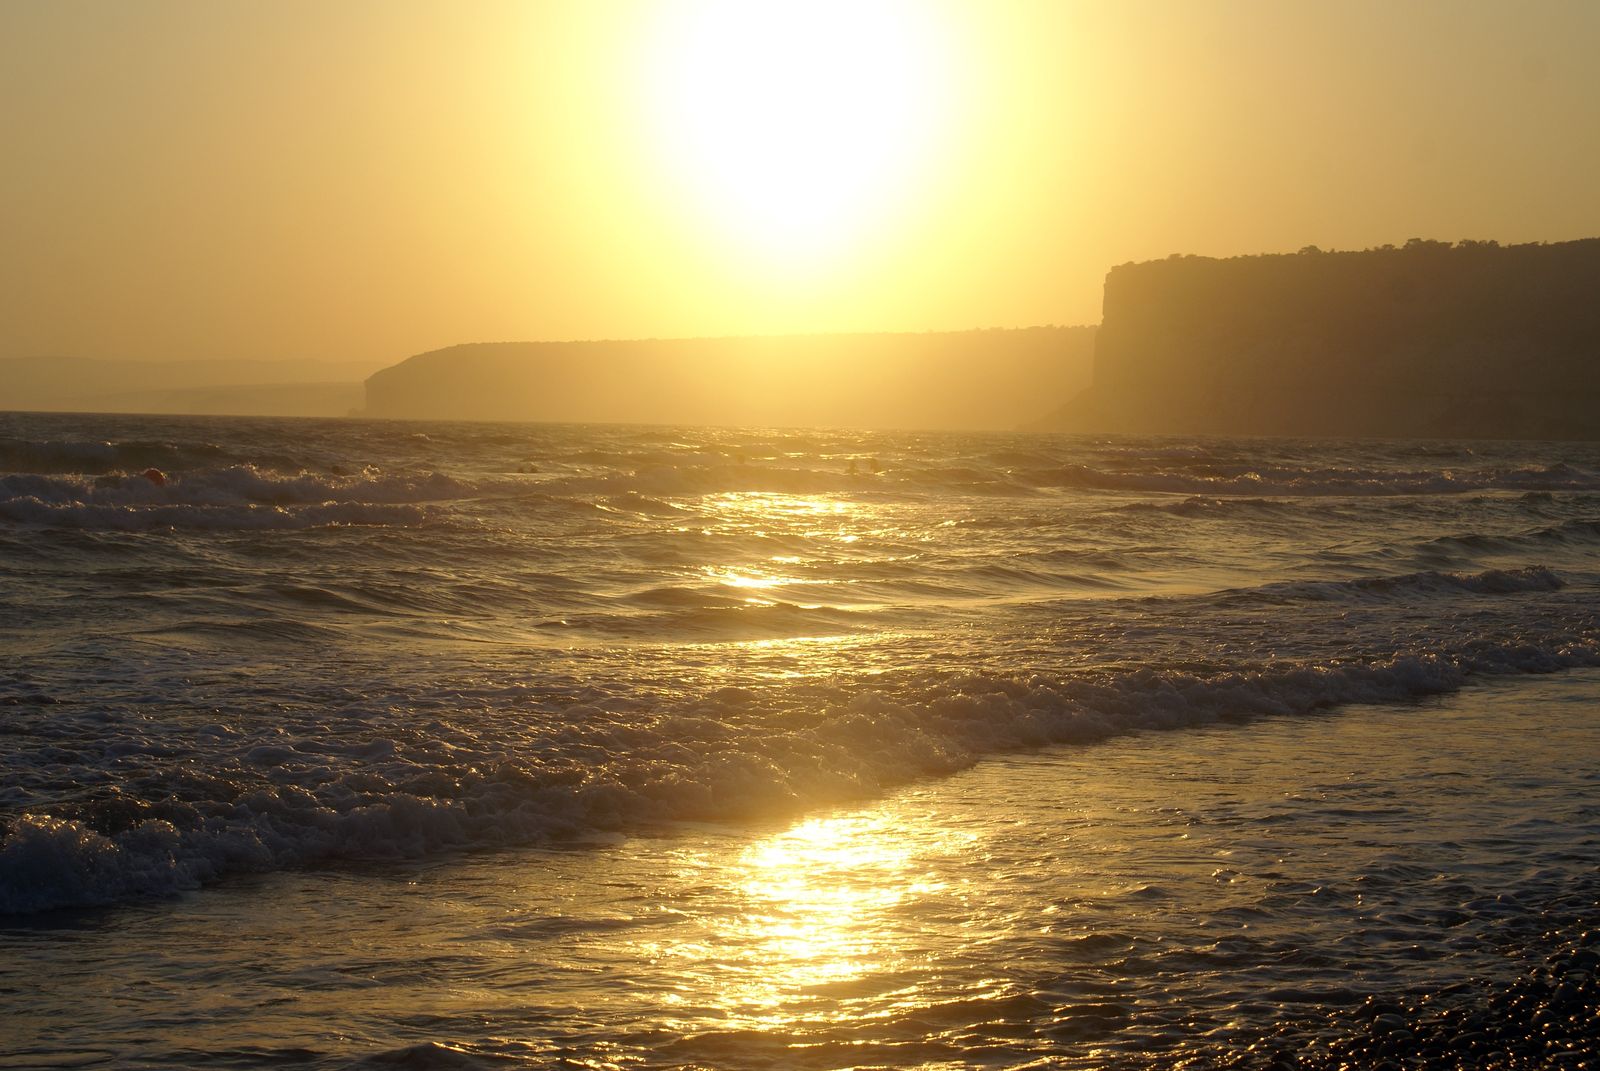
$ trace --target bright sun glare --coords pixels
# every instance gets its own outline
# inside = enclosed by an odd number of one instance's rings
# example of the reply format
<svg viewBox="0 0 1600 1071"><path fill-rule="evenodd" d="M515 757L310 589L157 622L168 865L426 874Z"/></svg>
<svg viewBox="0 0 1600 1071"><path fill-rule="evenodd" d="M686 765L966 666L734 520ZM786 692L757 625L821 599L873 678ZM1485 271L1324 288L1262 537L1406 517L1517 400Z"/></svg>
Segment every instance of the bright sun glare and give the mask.
<svg viewBox="0 0 1600 1071"><path fill-rule="evenodd" d="M690 6L675 5L651 41L656 54L648 84L651 122L670 174L701 200L706 221L729 231L748 248L783 262L800 263L860 241L914 193L948 116L946 56L936 4L902 0L703 0Z"/></svg>

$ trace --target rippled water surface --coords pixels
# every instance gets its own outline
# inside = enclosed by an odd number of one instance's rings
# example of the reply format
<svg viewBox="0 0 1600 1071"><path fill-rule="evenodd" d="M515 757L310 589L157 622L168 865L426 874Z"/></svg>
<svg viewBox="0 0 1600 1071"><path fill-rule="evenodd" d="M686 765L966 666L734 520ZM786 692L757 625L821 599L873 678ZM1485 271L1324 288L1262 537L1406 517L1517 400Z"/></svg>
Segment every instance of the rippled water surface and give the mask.
<svg viewBox="0 0 1600 1071"><path fill-rule="evenodd" d="M809 1067L1213 1063L1287 1037L1297 1058L1361 1030L1352 1010L1418 993L1477 1008L1555 956L1594 983L1582 936L1595 926L1597 579L1600 454L1592 445L1177 440L0 415L0 912L0 992L27 1014L0 1027L14 1064L252 1065L274 1061L465 1066L502 1059L601 1066Z"/></svg>

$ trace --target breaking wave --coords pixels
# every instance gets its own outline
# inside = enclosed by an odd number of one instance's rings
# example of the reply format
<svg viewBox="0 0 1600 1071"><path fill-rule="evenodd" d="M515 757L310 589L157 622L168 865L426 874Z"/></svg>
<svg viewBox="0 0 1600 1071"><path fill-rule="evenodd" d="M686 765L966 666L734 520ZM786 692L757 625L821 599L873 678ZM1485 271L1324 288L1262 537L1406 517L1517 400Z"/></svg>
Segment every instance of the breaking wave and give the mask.
<svg viewBox="0 0 1600 1071"><path fill-rule="evenodd" d="M226 461L230 455L222 447L207 443L180 444L155 441L124 441L32 440L0 437L0 472L53 474L58 473L101 474L144 470L153 467L165 470L179 470Z"/></svg>
<svg viewBox="0 0 1600 1071"><path fill-rule="evenodd" d="M1221 604L1278 603L1297 601L1376 601L1406 599L1419 595L1441 595L1464 594L1497 595L1561 590L1566 583L1555 573L1542 565L1514 569L1486 571L1468 574L1425 571L1402 575L1365 577L1335 580L1273 583L1250 589L1224 591L1214 597Z"/></svg>
<svg viewBox="0 0 1600 1071"><path fill-rule="evenodd" d="M246 464L177 474L157 482L140 475L73 476L26 474L0 475L0 521L37 526L134 531L158 529L222 530L287 529L341 525L416 525L434 516L428 505L478 494L476 486L441 474L389 475L371 471L359 475L275 474Z"/></svg>
<svg viewBox="0 0 1600 1071"><path fill-rule="evenodd" d="M664 821L770 816L881 792L912 779L955 772L992 753L1057 744L1087 744L1137 730L1165 730L1273 715L1304 715L1344 704L1401 701L1457 690L1476 676L1542 672L1600 664L1600 636L1586 633L1501 643L1479 641L1380 660L1290 664L1207 675L1153 669L1062 677L948 673L924 677L901 688L841 688L810 717L752 719L747 714L762 696L744 688L725 688L681 709L623 725L591 711L514 752L473 736L442 737L438 722L416 728L414 736L301 738L242 734L219 726L199 730L211 773L187 770L164 779L165 795L151 801L123 793L14 819L0 844L0 912L22 913L170 895L240 871L263 871L335 860L415 858L450 851L627 833Z"/></svg>
<svg viewBox="0 0 1600 1071"><path fill-rule="evenodd" d="M1207 464L1201 467L1127 471L1107 470L1079 464L1021 474L1033 486L1116 491L1176 493L1211 496L1384 496L1450 494L1478 491L1600 491L1600 473L1561 462L1545 466L1448 470L1401 470L1271 464Z"/></svg>
<svg viewBox="0 0 1600 1071"><path fill-rule="evenodd" d="M1437 537L1422 544L1423 551L1465 552L1469 553L1492 552L1502 553L1560 545L1577 545L1600 542L1600 521L1584 519L1573 519L1558 524L1521 532L1499 533L1468 533Z"/></svg>
<svg viewBox="0 0 1600 1071"><path fill-rule="evenodd" d="M25 912L165 895L239 872L618 835L663 822L791 814L960 769L996 752L1452 690L1477 677L1594 664L1600 453L1581 444L1423 449L1394 444L1071 439L1047 437L367 423L220 422L8 414L0 444L0 636L13 658L0 666L0 911Z"/></svg>

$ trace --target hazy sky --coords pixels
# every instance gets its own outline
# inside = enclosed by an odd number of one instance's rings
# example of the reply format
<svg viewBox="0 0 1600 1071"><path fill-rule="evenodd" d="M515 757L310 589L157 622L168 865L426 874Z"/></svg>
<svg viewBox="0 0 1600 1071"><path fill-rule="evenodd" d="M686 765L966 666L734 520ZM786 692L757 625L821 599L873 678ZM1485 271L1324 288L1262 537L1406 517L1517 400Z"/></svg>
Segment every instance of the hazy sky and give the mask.
<svg viewBox="0 0 1600 1071"><path fill-rule="evenodd" d="M461 341L926 329L1097 322L1103 272L1113 264L1186 252L1214 255L1402 243L1409 237L1553 240L1600 235L1600 2L1023 2L1019 0L546 2L9 0L0 6L0 222L0 355L394 358Z"/></svg>

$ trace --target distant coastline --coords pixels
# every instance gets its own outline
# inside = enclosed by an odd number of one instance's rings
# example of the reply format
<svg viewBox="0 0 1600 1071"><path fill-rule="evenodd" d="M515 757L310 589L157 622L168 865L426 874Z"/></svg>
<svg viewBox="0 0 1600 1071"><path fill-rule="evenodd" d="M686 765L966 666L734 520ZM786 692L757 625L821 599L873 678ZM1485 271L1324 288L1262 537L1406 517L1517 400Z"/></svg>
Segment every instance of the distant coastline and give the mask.
<svg viewBox="0 0 1600 1071"><path fill-rule="evenodd" d="M951 332L799 335L755 337L465 344L421 354L372 375L366 382L366 415L386 418L972 430L1007 430L1044 417L1063 399L1088 386L1095 327L1040 327Z"/></svg>
<svg viewBox="0 0 1600 1071"><path fill-rule="evenodd" d="M1413 241L1356 252L1302 251L1220 259L1182 255L1114 267L1106 276L1102 325L957 331L663 339L468 343L422 353L394 364L297 360L127 361L50 357L0 359L0 409L59 411L797 427L1038 431L1067 433L1600 440L1600 237L1550 244Z"/></svg>
<svg viewBox="0 0 1600 1071"><path fill-rule="evenodd" d="M1101 433L1549 439L1600 439L1600 239L1503 247L1491 242L1448 243L1413 239L1402 247L1216 259L1186 256L1119 266L1108 273L1092 385L1038 426L1042 430Z"/></svg>
<svg viewBox="0 0 1600 1071"><path fill-rule="evenodd" d="M171 361L122 360L75 357L0 357L0 410L200 415L343 417L362 406L362 379L383 364L377 361L265 360L222 359Z"/></svg>

